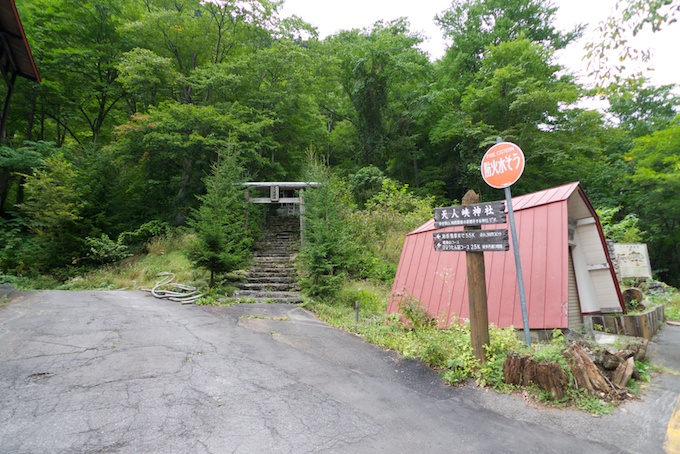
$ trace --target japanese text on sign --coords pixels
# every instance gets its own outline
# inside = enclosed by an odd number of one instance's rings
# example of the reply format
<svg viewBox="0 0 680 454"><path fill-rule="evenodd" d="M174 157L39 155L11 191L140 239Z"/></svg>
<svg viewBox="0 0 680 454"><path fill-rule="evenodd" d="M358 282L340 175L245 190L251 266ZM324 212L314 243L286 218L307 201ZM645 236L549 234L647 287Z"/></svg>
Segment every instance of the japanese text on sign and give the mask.
<svg viewBox="0 0 680 454"><path fill-rule="evenodd" d="M446 242L442 242L440 243L435 243L434 246L435 251L450 251L473 252L482 252L505 251L509 250L509 244L449 244Z"/></svg>
<svg viewBox="0 0 680 454"><path fill-rule="evenodd" d="M499 189L505 188L510 186L516 182L524 171L525 163L524 153L517 145L509 142L500 142L493 146L487 151L482 159L481 166L481 171L484 181L492 187Z"/></svg>
<svg viewBox="0 0 680 454"><path fill-rule="evenodd" d="M470 230L455 232L438 232L433 234L434 249L437 251L461 251L472 252L495 251L505 251L509 250L508 233L507 229L502 229L498 230Z"/></svg>
<svg viewBox="0 0 680 454"><path fill-rule="evenodd" d="M439 228L453 226L475 226L487 224L506 223L505 205L503 201L486 203L442 208L438 208L434 210L435 228Z"/></svg>
<svg viewBox="0 0 680 454"><path fill-rule="evenodd" d="M521 168L522 160L518 152L510 154L503 155L500 150L496 154L497 158L484 163L483 167L484 177L491 177L498 174L502 174L509 171L515 171ZM513 147L508 147L511 152Z"/></svg>

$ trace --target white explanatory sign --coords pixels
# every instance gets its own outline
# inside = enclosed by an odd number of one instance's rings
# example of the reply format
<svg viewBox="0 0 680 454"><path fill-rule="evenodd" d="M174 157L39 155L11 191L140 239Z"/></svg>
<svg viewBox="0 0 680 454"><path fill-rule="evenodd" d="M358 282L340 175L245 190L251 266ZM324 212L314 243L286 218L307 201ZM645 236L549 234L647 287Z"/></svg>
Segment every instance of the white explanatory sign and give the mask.
<svg viewBox="0 0 680 454"><path fill-rule="evenodd" d="M636 244L614 243L614 252L618 261L620 278L652 278L652 274L648 251L646 244Z"/></svg>

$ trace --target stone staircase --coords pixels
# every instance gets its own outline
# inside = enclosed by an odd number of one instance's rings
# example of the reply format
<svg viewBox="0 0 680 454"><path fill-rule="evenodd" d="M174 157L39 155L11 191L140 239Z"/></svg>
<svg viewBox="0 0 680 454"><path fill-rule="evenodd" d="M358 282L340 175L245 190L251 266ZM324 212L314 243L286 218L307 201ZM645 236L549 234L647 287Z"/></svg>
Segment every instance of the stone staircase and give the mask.
<svg viewBox="0 0 680 454"><path fill-rule="evenodd" d="M238 289L231 298L253 302L298 303L302 301L299 289L299 285L295 283L296 278L295 259L299 244L299 217L292 215L279 214L270 216L267 222L264 236L254 254L252 266L246 273L246 281L236 284Z"/></svg>

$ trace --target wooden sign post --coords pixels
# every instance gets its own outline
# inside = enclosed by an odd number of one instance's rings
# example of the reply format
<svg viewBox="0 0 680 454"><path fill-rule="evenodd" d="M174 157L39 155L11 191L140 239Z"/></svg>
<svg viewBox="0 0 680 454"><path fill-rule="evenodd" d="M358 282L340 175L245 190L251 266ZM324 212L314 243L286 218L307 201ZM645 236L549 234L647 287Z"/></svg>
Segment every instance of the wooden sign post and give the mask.
<svg viewBox="0 0 680 454"><path fill-rule="evenodd" d="M472 189L463 197L462 206L440 208L434 209L435 228L458 227L463 226L463 230L437 232L433 234L433 245L436 252L466 252L467 279L471 341L475 357L483 364L486 360L485 346L489 344L488 316L485 273L484 252L503 251L509 250L508 229L482 229L482 225L506 223L505 202L499 201L479 203L479 197Z"/></svg>
<svg viewBox="0 0 680 454"><path fill-rule="evenodd" d="M484 346L489 344L490 340L488 326L488 316L484 256L483 251L466 253L466 261L470 326L471 343L475 357L482 363L486 362L486 351ZM462 200L463 206L479 203L479 197L472 189L465 194ZM464 231L477 230L481 230L481 226L465 226Z"/></svg>

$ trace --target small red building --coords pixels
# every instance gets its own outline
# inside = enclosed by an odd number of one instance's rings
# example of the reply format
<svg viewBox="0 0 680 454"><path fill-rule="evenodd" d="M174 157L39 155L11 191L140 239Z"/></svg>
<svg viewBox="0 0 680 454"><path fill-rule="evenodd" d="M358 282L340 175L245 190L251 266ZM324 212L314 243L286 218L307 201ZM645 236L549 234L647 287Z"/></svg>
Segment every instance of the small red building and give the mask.
<svg viewBox="0 0 680 454"><path fill-rule="evenodd" d="M621 313L625 311L621 293L598 217L579 183L566 185L513 198L513 202L530 326L531 330L562 329L582 329L584 314ZM407 235L394 282L388 312L399 312L398 304L403 298L412 297L419 301L442 326L448 326L454 318L468 319L469 315L465 252L438 252L433 249L433 232L447 232L462 231L462 227L435 228L433 219ZM486 279L489 322L501 327L513 326L519 328L523 327L512 241L508 252L485 252ZM508 224L483 225L483 229L509 228Z"/></svg>

